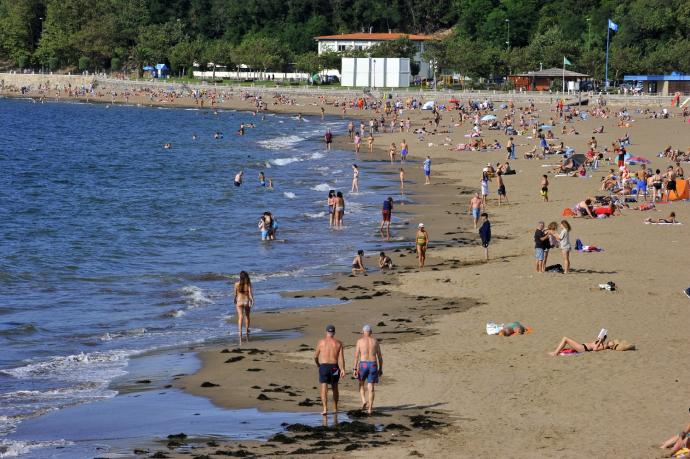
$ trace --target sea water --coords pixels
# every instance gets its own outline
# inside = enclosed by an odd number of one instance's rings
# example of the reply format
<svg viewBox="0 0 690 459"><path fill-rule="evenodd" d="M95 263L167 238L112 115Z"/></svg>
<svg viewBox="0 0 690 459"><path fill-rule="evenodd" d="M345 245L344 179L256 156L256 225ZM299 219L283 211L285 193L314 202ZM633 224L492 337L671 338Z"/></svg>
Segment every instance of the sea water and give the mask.
<svg viewBox="0 0 690 459"><path fill-rule="evenodd" d="M131 357L147 352L234 336L232 285L241 269L252 276L257 310L320 305L330 300L285 299L281 292L322 286L324 273L346 270L356 249L380 247L377 231L380 203L397 189L397 182L377 169L375 163L361 164L360 194L350 194L352 151L326 151L322 136L327 128L342 134L347 120L311 117L300 120L290 115L255 115L246 112L155 108L0 100L0 350L0 443L24 421L84 403L111 398L118 394L110 382L126 374ZM328 230L326 199L330 188L346 192L345 230ZM262 212L271 211L279 223L278 241L261 242L257 223ZM261 171L273 180L273 190L260 186L258 176ZM235 135L240 123L253 123L244 136ZM232 178L243 169L245 183L236 188Z"/></svg>

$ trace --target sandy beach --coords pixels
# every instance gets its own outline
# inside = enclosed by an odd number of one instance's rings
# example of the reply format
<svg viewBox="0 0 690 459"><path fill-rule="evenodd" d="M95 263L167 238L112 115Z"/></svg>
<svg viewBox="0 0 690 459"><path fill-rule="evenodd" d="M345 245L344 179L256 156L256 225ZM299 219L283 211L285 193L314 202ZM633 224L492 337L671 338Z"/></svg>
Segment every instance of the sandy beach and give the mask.
<svg viewBox="0 0 690 459"><path fill-rule="evenodd" d="M239 347L234 336L220 347L199 353L204 365L198 373L175 380L175 386L229 408L255 407L275 411L320 411L313 349L328 322L336 325L336 337L345 342L346 369L353 363L353 346L363 324L368 323L381 341L386 372L377 390L376 415L359 421L385 426L380 431L341 435L287 432L288 441L197 443L193 454L219 458L241 450L254 455L353 456L404 457L660 457L659 444L688 423L686 400L690 371L677 364L687 344L688 298L682 293L689 281L684 264L689 240L690 211L686 200L659 204L651 211L622 209L622 215L604 219L570 218L572 238L605 250L597 253L572 252L572 273L535 273L533 235L537 221L561 221L563 210L590 196L601 195L600 180L612 167L603 162L583 178L550 176L549 203L541 202L539 180L559 159L525 160L521 156L538 141L515 135L518 159L510 163L517 173L504 178L510 204L497 207L495 181L491 183L487 212L493 227L490 260L486 262L467 208L472 193L479 190L482 167L506 161L505 149L484 151L450 151L450 146L465 142L472 127L471 120L455 127L457 115L442 111L441 127L452 125L452 132L426 136L422 142L412 133L377 134L374 154L360 153L361 160L387 158L387 144L408 140L412 162L404 165L414 203L394 207L408 225L394 230L406 238L395 251L388 251L397 267L392 273L379 273L372 253L367 259L370 275L351 277L347 265L326 290L291 293L294 297L328 296L349 300L345 305L255 314L252 324L266 331L298 330L300 338L250 342ZM655 155L669 145L684 151L689 145L688 125L681 116L655 120L633 110L631 128L618 128L616 116L604 119L592 117L572 123L580 135L560 135L560 122L552 129L559 141L583 154L594 134L601 149L630 132L630 153L651 159L650 168L665 170L669 161ZM584 343L593 340L601 328L608 328L611 337L634 342L637 350L625 352L607 351L560 357L548 356L564 335ZM426 268L417 269L412 243L417 222L425 223L431 239ZM295 97L295 105L269 105L268 110L320 116L321 102L316 98ZM487 322L505 323L517 320L533 329L530 334L510 337L488 336L485 330ZM346 378L341 388L341 414L359 407L355 381ZM252 102L239 97L220 103L218 107L252 111ZM415 129L432 119L429 111L405 111ZM683 225L648 225L643 219L666 217L672 210ZM428 154L432 159L431 185L425 185L420 161ZM556 116L552 106L537 105L541 121ZM508 141L502 131L484 131L484 140ZM370 117L371 113L348 110L345 120ZM397 182L399 163L381 166ZM342 116L339 108L324 104L325 115ZM560 252L552 249L548 264L562 263ZM161 448L170 457L189 457L189 453ZM600 290L598 284L615 281L617 291ZM349 141L338 136L335 148L353 148ZM507 110L495 110L499 120ZM604 133L591 134L603 124ZM207 381L217 386L201 387Z"/></svg>

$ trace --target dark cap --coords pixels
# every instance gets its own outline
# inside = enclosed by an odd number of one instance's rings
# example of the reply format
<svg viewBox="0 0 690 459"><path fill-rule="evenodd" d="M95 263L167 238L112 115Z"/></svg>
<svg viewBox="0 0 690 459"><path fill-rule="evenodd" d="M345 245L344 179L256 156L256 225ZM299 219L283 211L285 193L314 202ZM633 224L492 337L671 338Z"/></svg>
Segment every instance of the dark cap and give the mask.
<svg viewBox="0 0 690 459"><path fill-rule="evenodd" d="M335 333L335 327L332 325L327 325L326 330L327 332L331 333Z"/></svg>

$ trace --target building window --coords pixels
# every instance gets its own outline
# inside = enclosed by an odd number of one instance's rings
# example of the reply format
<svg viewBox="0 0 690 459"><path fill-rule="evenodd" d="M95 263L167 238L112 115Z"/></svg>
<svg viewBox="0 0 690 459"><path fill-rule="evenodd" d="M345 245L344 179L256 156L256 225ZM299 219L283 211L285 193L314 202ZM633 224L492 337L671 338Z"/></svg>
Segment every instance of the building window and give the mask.
<svg viewBox="0 0 690 459"><path fill-rule="evenodd" d="M363 45L355 45L355 49L357 50L361 50L365 48L364 47Z"/></svg>
<svg viewBox="0 0 690 459"><path fill-rule="evenodd" d="M338 51L341 52L346 51L346 45L338 45L337 48Z"/></svg>

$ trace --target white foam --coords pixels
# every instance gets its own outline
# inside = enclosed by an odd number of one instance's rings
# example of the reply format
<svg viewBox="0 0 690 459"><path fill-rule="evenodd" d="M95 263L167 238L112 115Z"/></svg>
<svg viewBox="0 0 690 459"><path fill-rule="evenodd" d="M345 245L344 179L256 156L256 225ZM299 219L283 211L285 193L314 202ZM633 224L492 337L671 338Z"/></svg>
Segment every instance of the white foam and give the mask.
<svg viewBox="0 0 690 459"><path fill-rule="evenodd" d="M197 307L206 304L212 304L213 300L206 295L204 291L200 288L191 284L190 286L186 286L181 289L182 292L185 297L185 301L192 307Z"/></svg>
<svg viewBox="0 0 690 459"><path fill-rule="evenodd" d="M313 153L310 157L310 159L314 160L323 158L324 156L324 154L320 153Z"/></svg>
<svg viewBox="0 0 690 459"><path fill-rule="evenodd" d="M326 192L334 188L332 186L327 183L321 183L311 188L312 190L317 191Z"/></svg>
<svg viewBox="0 0 690 459"><path fill-rule="evenodd" d="M322 218L326 216L326 212L324 211L316 213L305 213L303 214L305 217L313 219Z"/></svg>
<svg viewBox="0 0 690 459"><path fill-rule="evenodd" d="M24 366L0 370L0 372L19 379L49 379L80 382L107 382L116 377L126 373L124 369L130 356L144 351L118 350L87 353L82 352L78 354L65 356L56 356L44 361L30 363Z"/></svg>
<svg viewBox="0 0 690 459"><path fill-rule="evenodd" d="M5 458L16 457L27 454L33 450L42 448L57 447L63 447L72 445L75 443L64 440L50 441L24 441L4 440L0 440L0 458Z"/></svg>
<svg viewBox="0 0 690 459"><path fill-rule="evenodd" d="M296 197L295 193L291 192L284 192L283 194L286 198L291 199L297 198Z"/></svg>
<svg viewBox="0 0 690 459"><path fill-rule="evenodd" d="M292 163L301 161L301 159L297 157L291 157L287 158L279 158L270 160L270 163L279 166L284 166Z"/></svg>
<svg viewBox="0 0 690 459"><path fill-rule="evenodd" d="M282 136L257 142L260 145L264 148L271 150L279 150L294 149L295 146L306 139L302 137L295 135L291 135L287 136Z"/></svg>

